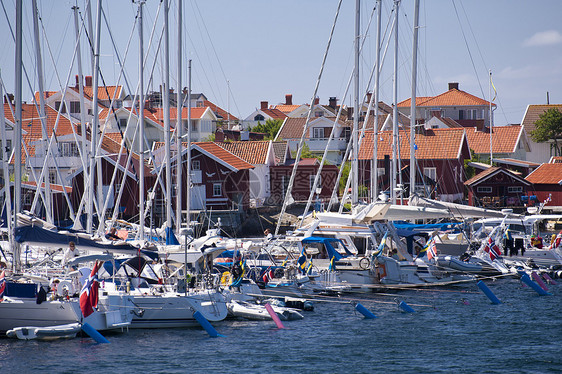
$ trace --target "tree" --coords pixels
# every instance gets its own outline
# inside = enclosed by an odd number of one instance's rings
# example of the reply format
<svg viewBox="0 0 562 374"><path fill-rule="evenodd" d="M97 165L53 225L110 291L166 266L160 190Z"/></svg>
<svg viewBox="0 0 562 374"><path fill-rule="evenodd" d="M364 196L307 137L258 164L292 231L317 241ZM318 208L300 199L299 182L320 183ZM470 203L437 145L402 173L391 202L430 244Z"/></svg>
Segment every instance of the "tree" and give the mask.
<svg viewBox="0 0 562 374"><path fill-rule="evenodd" d="M266 133L265 140L273 140L276 136L284 121L278 119L272 120L274 119L269 119L263 124L258 121L258 124L249 130L255 132L262 133Z"/></svg>
<svg viewBox="0 0 562 374"><path fill-rule="evenodd" d="M562 155L561 150L558 144L558 139L562 139L562 112L555 108L551 108L539 116L539 118L535 123L536 129L531 131L531 138L538 143L547 142L554 139L554 144L551 144L551 157L552 155L552 150L554 147L554 155L557 156Z"/></svg>

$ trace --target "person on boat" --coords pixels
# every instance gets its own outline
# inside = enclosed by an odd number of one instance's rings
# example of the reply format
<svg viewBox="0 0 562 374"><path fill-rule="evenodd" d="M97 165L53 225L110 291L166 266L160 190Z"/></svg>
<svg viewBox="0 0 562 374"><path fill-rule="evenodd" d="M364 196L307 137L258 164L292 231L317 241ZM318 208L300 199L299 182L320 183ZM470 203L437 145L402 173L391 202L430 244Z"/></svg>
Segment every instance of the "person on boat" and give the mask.
<svg viewBox="0 0 562 374"><path fill-rule="evenodd" d="M540 236L537 236L533 235L532 237L531 235L531 244L534 248L535 247L539 249L542 249L543 246L542 239Z"/></svg>
<svg viewBox="0 0 562 374"><path fill-rule="evenodd" d="M69 248L65 251L63 258L62 264L63 268L68 262L69 261L75 257L79 256L80 254L74 242L70 240L69 244Z"/></svg>
<svg viewBox="0 0 562 374"><path fill-rule="evenodd" d="M114 227L112 227L109 232L105 235L106 239L113 240L118 240L122 239L116 234L116 228Z"/></svg>
<svg viewBox="0 0 562 374"><path fill-rule="evenodd" d="M269 240L273 239L273 234L272 234L270 229L268 228L266 228L265 232L264 230L264 235L266 238L266 240L271 241Z"/></svg>

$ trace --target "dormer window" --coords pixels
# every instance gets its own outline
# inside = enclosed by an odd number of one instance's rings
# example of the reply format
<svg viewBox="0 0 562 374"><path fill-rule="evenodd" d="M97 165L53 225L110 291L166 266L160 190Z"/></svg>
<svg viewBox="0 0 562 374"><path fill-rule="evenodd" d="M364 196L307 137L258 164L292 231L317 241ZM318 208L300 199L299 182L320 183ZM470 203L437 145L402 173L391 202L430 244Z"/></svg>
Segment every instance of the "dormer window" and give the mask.
<svg viewBox="0 0 562 374"><path fill-rule="evenodd" d="M265 119L263 115L259 114L254 117L254 121L264 121L264 119Z"/></svg>

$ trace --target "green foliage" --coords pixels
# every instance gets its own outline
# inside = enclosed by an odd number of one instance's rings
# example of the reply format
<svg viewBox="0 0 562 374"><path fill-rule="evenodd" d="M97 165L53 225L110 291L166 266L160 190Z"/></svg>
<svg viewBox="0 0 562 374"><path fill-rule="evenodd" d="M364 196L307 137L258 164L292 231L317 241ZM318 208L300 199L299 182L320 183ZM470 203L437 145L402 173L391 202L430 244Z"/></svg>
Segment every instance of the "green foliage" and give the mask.
<svg viewBox="0 0 562 374"><path fill-rule="evenodd" d="M471 178L476 174L476 170L474 167L470 166L469 167L469 163L473 162L486 163L490 161L486 160L483 160L481 156L477 154L472 149L470 150L471 154L471 159L465 159L464 162L464 167L465 173L467 180Z"/></svg>
<svg viewBox="0 0 562 374"><path fill-rule="evenodd" d="M343 194L350 172L351 168L351 163L348 161L346 162L340 166L343 170L341 176L338 187L340 194Z"/></svg>
<svg viewBox="0 0 562 374"><path fill-rule="evenodd" d="M273 140L279 131L279 130L283 123L283 121L278 119L275 120L269 119L263 124L259 122L257 125L250 129L251 132L266 133L265 140Z"/></svg>
<svg viewBox="0 0 562 374"><path fill-rule="evenodd" d="M205 138L204 137L203 141L210 142L214 142L215 140L215 133L213 133L211 134Z"/></svg>
<svg viewBox="0 0 562 374"><path fill-rule="evenodd" d="M539 116L539 119L535 123L536 128L531 133L531 138L538 143L554 140L555 155L559 155L561 154L557 139L562 138L562 112L555 108L551 108Z"/></svg>

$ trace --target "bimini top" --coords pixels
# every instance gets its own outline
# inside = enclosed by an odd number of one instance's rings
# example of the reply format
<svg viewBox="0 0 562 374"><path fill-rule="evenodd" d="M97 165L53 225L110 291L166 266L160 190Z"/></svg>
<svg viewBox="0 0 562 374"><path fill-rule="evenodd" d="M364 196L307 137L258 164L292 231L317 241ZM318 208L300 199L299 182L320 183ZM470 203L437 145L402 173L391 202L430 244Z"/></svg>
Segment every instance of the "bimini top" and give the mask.
<svg viewBox="0 0 562 374"><path fill-rule="evenodd" d="M304 238L301 242L304 244L313 243L320 243L324 245L327 251L329 259L335 258L335 261L341 260L342 258L353 255L348 249L345 245L341 239L332 238L318 237L311 236L311 237ZM343 255L336 250L332 244L335 242L339 243L345 251L346 255Z"/></svg>

